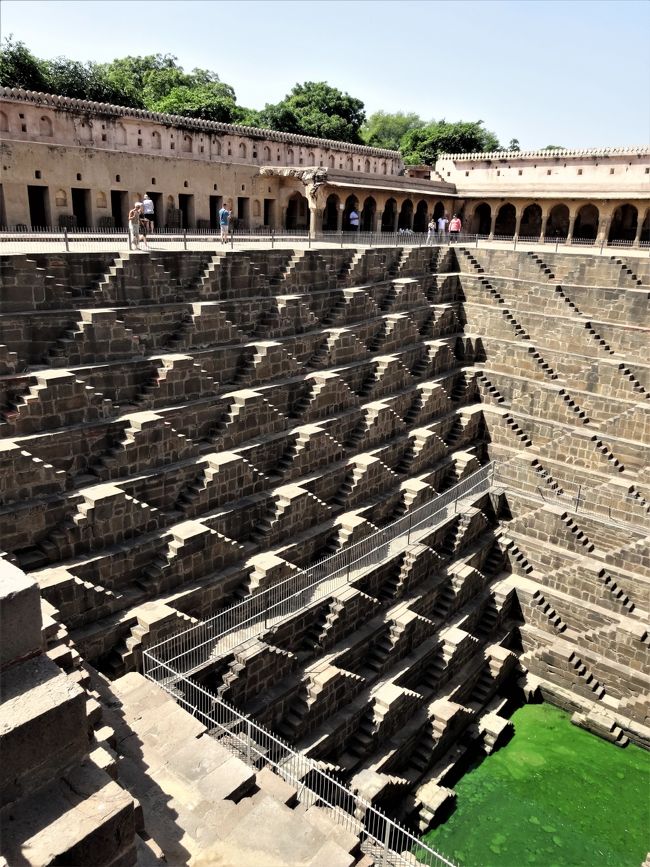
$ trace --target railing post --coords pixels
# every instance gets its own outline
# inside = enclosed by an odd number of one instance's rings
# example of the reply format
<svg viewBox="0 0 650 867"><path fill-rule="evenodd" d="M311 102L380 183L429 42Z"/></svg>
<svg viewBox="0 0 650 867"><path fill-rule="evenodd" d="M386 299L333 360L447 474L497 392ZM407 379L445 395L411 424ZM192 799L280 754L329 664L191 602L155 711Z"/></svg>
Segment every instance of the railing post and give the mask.
<svg viewBox="0 0 650 867"><path fill-rule="evenodd" d="M247 740L246 744L247 758L249 765L251 764L251 726L250 719L248 719L246 725L246 734Z"/></svg>
<svg viewBox="0 0 650 867"><path fill-rule="evenodd" d="M391 829L390 822L387 818L385 824L385 830L383 844L383 848L381 864L384 865L388 865L388 854L390 847L390 833Z"/></svg>
<svg viewBox="0 0 650 867"><path fill-rule="evenodd" d="M230 232L231 249L234 249L234 230Z"/></svg>
<svg viewBox="0 0 650 867"><path fill-rule="evenodd" d="M64 227L64 238L65 248L66 252L69 252L69 244L68 231L67 227Z"/></svg>
<svg viewBox="0 0 650 867"><path fill-rule="evenodd" d="M275 236L274 231L275 230L271 229L271 247L273 250L274 246L274 242Z"/></svg>
<svg viewBox="0 0 650 867"><path fill-rule="evenodd" d="M187 251L187 230L183 228L183 249Z"/></svg>
<svg viewBox="0 0 650 867"><path fill-rule="evenodd" d="M408 532L407 537L407 544L411 545L410 544L411 533L412 521L413 514L410 511L409 516Z"/></svg>

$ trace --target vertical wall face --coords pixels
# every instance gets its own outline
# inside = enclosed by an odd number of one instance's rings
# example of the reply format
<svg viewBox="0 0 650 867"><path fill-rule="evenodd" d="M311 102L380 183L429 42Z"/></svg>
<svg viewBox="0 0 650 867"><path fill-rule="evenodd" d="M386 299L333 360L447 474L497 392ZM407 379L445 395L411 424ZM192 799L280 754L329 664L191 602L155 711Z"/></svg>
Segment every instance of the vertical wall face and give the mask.
<svg viewBox="0 0 650 867"><path fill-rule="evenodd" d="M578 255L541 260L523 253L394 248L242 251L2 258L1 356L4 409L0 427L0 529L8 558L30 573L85 657L113 676L138 668L144 648L236 601L249 598L432 500L493 457L502 464L498 484L507 494L476 499L437 528L248 647L223 656L199 675L210 687L285 734L379 802L390 804L415 787L418 819L424 828L434 814L437 795L416 783L474 723L487 750L500 737L499 692L525 667L555 701L576 708L602 707L637 740L645 740L647 634L642 629L647 573L647 455L647 365L639 360L647 335L648 275L619 260ZM576 516L567 501L579 491L581 510Z"/></svg>

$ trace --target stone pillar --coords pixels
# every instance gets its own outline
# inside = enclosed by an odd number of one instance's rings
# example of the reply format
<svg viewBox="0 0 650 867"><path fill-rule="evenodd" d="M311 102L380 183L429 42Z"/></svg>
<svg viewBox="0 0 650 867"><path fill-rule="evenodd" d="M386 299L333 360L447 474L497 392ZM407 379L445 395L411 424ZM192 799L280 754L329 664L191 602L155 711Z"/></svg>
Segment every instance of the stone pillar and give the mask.
<svg viewBox="0 0 650 867"><path fill-rule="evenodd" d="M393 230L396 234L398 232L399 216L400 210L396 206L395 213Z"/></svg>
<svg viewBox="0 0 650 867"><path fill-rule="evenodd" d="M377 211L375 215L375 226L374 231L377 233L381 233L382 229L383 211Z"/></svg>
<svg viewBox="0 0 650 867"><path fill-rule="evenodd" d="M410 215L407 228L410 230L414 229L413 228L414 221L415 209L411 209Z"/></svg>
<svg viewBox="0 0 650 867"><path fill-rule="evenodd" d="M323 228L323 209L309 206L309 236L312 238L321 233Z"/></svg>
<svg viewBox="0 0 650 867"><path fill-rule="evenodd" d="M337 211L337 220L336 231L341 233L342 229L342 224L344 208L344 205L340 204Z"/></svg>
<svg viewBox="0 0 650 867"><path fill-rule="evenodd" d="M515 204L516 216L516 222L514 235L515 239L519 238L521 222L525 208L524 204L518 207Z"/></svg>
<svg viewBox="0 0 650 867"><path fill-rule="evenodd" d="M545 234L545 230L548 217L551 209L551 205L541 206L541 224L539 242L544 244Z"/></svg>
<svg viewBox="0 0 650 867"><path fill-rule="evenodd" d="M496 222L498 214L499 207L500 206L496 205L491 208L491 222L489 236L489 240L493 240L494 238Z"/></svg>
<svg viewBox="0 0 650 867"><path fill-rule="evenodd" d="M574 208L569 208L569 224L567 237L566 242L567 244L571 244L572 239L574 230L575 221L579 208L577 204L572 207Z"/></svg>
<svg viewBox="0 0 650 867"><path fill-rule="evenodd" d="M601 245L606 244L610 224L614 209L610 205L610 209L607 211L602 208L599 209L599 219L597 236L596 240L596 244Z"/></svg>
<svg viewBox="0 0 650 867"><path fill-rule="evenodd" d="M634 240L632 246L639 249L640 243L640 239L647 211L643 213L637 208L637 226Z"/></svg>

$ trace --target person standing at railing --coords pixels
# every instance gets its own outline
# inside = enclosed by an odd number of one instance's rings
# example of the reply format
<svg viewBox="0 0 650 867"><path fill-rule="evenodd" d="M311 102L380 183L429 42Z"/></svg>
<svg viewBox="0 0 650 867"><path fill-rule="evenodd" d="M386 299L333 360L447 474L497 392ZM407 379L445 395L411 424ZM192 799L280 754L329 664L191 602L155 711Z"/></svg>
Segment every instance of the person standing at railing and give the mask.
<svg viewBox="0 0 650 867"><path fill-rule="evenodd" d="M140 202L135 202L133 207L128 214L129 238L129 249L139 250L140 239L141 231L140 226L141 210L142 206Z"/></svg>
<svg viewBox="0 0 650 867"><path fill-rule="evenodd" d="M352 231L358 232L359 230L360 221L358 212L353 208L350 212L348 217L349 221Z"/></svg>
<svg viewBox="0 0 650 867"><path fill-rule="evenodd" d="M448 220L446 214L444 214L438 218L437 224L438 232L438 240L443 243L446 239L447 228L448 224Z"/></svg>
<svg viewBox="0 0 650 867"><path fill-rule="evenodd" d="M219 217L221 240L221 244L228 243L229 224L231 217L231 212L224 204L219 211Z"/></svg>
<svg viewBox="0 0 650 867"><path fill-rule="evenodd" d="M454 214L449 224L450 244L454 242L454 239L457 239L462 229L462 223L460 219Z"/></svg>
<svg viewBox="0 0 650 867"><path fill-rule="evenodd" d="M147 225L147 230L150 234L153 231L155 214L154 204L150 197L145 193L142 201L144 222L146 221Z"/></svg>
<svg viewBox="0 0 650 867"><path fill-rule="evenodd" d="M428 224L427 229L427 235L426 244L429 245L434 243L436 231L436 220L432 217Z"/></svg>

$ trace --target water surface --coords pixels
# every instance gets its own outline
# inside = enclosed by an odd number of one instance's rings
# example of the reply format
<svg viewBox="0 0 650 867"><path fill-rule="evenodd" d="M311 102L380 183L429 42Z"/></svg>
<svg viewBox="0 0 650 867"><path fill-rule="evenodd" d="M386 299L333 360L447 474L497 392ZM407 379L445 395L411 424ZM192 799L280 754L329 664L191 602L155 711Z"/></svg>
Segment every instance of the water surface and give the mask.
<svg viewBox="0 0 650 867"><path fill-rule="evenodd" d="M465 867L621 867L639 867L650 849L650 754L634 745L621 749L571 724L569 714L548 704L525 705L512 716L516 734L509 743L463 776L455 788L458 797L456 810L444 825L424 836L429 845Z"/></svg>

